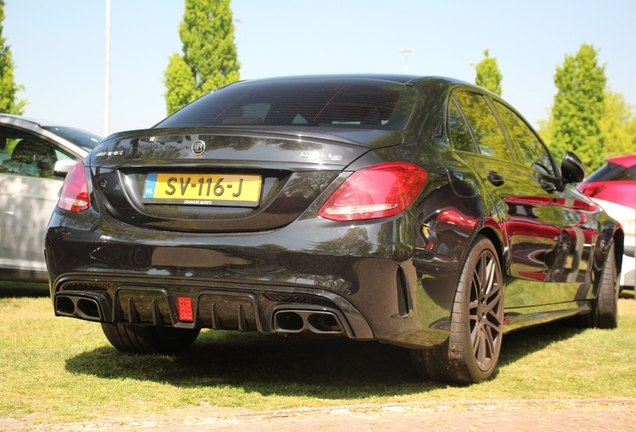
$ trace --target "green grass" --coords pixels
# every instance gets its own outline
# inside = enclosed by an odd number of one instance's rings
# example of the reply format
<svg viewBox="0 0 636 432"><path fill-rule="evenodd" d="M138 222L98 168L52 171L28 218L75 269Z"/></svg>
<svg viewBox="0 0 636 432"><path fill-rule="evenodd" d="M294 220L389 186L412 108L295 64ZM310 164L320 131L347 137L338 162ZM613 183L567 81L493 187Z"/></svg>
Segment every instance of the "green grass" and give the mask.
<svg viewBox="0 0 636 432"><path fill-rule="evenodd" d="M610 331L577 329L564 322L546 325L506 335L498 373L492 381L465 387L419 381L414 375L406 350L393 346L344 340L313 340L263 336L253 333L204 331L191 349L180 355L129 355L118 352L108 344L98 324L53 316L50 299L46 297L24 298L0 298L0 418L22 419L32 414L42 423L76 421L104 418L128 418L170 414L176 410L199 406L236 407L256 411L287 408L434 401L636 398L636 302L632 299L621 299L619 329Z"/></svg>

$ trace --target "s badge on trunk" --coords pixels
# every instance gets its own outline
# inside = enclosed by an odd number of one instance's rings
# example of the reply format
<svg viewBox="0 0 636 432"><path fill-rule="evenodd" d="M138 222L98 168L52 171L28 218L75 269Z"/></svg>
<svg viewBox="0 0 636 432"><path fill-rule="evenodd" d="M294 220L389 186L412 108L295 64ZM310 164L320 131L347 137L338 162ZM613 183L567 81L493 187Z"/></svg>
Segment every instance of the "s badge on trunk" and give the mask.
<svg viewBox="0 0 636 432"><path fill-rule="evenodd" d="M205 152L206 148L206 143L201 140L197 140L192 143L191 148L192 152L197 156L201 155Z"/></svg>

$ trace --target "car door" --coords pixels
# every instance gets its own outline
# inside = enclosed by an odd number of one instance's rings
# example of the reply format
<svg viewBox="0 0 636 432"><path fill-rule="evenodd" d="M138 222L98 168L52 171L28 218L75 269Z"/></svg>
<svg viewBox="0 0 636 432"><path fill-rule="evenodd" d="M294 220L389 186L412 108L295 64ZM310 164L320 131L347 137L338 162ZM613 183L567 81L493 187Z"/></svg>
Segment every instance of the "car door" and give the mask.
<svg viewBox="0 0 636 432"><path fill-rule="evenodd" d="M0 133L0 269L12 278L45 280L44 245L45 230L52 212L56 204L63 181L53 175L53 166L58 159L73 159L70 155L60 150L54 143L22 130L1 126Z"/></svg>
<svg viewBox="0 0 636 432"><path fill-rule="evenodd" d="M597 234L593 214L597 211L596 206L576 190L574 186L563 182L554 159L533 130L512 110L498 101L494 101L494 105L521 163L534 171L534 176L544 190L550 194L552 198L549 206L544 209L542 217L546 225L546 230L545 281L550 283L545 286L543 296L546 304L553 304L571 301L575 299L584 299L587 292L585 288L590 282L591 274L591 261Z"/></svg>
<svg viewBox="0 0 636 432"><path fill-rule="evenodd" d="M507 274L512 277L506 291L506 307L512 307L533 304L542 304L542 285L547 276L546 272L547 232L551 229L546 223L546 213L549 213L552 202L552 190L535 177L535 170L519 161L516 153L512 152L506 137L489 101L484 95L469 91L457 90L452 95L449 117L449 133L455 150L478 174L486 186L500 222L507 242L504 246L506 250Z"/></svg>

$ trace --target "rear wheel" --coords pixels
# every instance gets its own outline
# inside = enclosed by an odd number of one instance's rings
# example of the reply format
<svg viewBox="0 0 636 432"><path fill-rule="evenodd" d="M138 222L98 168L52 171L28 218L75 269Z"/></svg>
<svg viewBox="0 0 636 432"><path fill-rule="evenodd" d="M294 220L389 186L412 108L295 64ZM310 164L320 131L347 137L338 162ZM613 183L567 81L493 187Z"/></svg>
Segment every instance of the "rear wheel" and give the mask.
<svg viewBox="0 0 636 432"><path fill-rule="evenodd" d="M503 295L503 277L497 252L492 243L485 237L479 236L471 248L463 268L452 309L450 337L447 342L438 348L430 350L411 350L411 358L414 366L419 375L426 379L439 380L468 384L482 381L491 377L497 365L502 343L504 306Z"/></svg>
<svg viewBox="0 0 636 432"><path fill-rule="evenodd" d="M612 243L601 276L600 284L598 291L597 299L592 302L592 309L589 314L578 316L577 319L578 324L583 327L592 327L604 329L613 329L617 327L618 323L618 297L620 289L620 280L617 273L615 257L615 249Z"/></svg>
<svg viewBox="0 0 636 432"><path fill-rule="evenodd" d="M123 352L142 353L140 354L153 353L172 353L184 350L190 347L196 339L201 329L182 329L170 327L157 327L134 325L127 325L119 323L102 323L102 328L106 337L114 347Z"/></svg>

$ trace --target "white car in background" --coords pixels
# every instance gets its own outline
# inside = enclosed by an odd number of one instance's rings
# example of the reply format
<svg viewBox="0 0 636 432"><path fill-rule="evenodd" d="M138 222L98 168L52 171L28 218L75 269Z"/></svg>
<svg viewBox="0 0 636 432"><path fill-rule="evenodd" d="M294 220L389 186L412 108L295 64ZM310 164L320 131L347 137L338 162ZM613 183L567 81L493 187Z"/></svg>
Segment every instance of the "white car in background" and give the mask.
<svg viewBox="0 0 636 432"><path fill-rule="evenodd" d="M625 236L624 241L624 251L620 284L622 288L626 288L633 289L635 281L635 258L634 254L635 242L636 210L630 207L608 201L593 198L596 202L604 208L607 213L620 222L623 228Z"/></svg>
<svg viewBox="0 0 636 432"><path fill-rule="evenodd" d="M44 240L46 228L52 212L57 203L59 192L62 186L64 177L76 162L83 159L102 138L85 131L43 121L5 114L0 114L0 279L5 280L37 282L47 282L47 276L44 258Z"/></svg>

